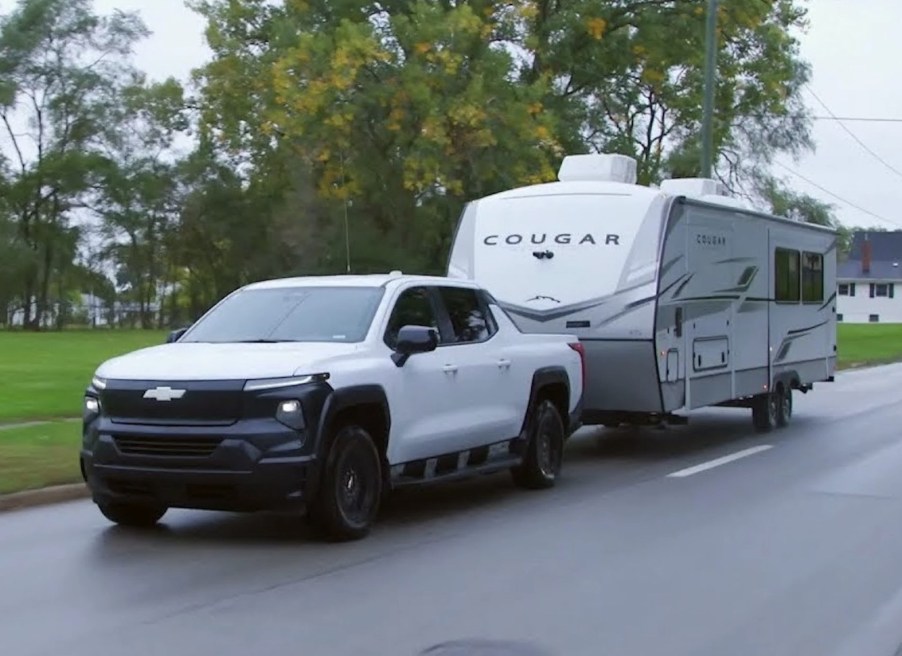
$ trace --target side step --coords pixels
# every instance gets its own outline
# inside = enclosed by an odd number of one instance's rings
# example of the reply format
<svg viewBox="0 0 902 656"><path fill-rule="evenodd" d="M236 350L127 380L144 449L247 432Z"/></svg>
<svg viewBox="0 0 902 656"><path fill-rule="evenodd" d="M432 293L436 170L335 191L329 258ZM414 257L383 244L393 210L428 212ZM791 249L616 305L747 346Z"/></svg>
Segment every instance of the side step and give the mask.
<svg viewBox="0 0 902 656"><path fill-rule="evenodd" d="M450 482L494 473L520 465L523 461L519 451L526 442L516 439L495 444L490 447L483 447L392 466L390 483L393 488L400 488Z"/></svg>

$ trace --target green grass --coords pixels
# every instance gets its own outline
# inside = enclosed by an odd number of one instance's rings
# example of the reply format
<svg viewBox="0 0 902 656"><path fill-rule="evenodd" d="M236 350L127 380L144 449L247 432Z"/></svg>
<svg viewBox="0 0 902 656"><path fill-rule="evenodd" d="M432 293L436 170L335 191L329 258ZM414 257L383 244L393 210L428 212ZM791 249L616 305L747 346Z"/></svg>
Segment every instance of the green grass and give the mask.
<svg viewBox="0 0 902 656"><path fill-rule="evenodd" d="M40 425L0 429L0 495L30 489L36 489L61 484L79 482L81 478L78 463L80 439L80 423L71 421L59 421Z"/></svg>
<svg viewBox="0 0 902 656"><path fill-rule="evenodd" d="M838 324L838 367L843 368L873 364L887 363L902 360L902 324Z"/></svg>
<svg viewBox="0 0 902 656"><path fill-rule="evenodd" d="M39 418L74 417L80 415L83 392L97 366L107 359L139 348L164 342L166 333L158 331L120 330L85 330L48 333L0 332L0 424Z"/></svg>

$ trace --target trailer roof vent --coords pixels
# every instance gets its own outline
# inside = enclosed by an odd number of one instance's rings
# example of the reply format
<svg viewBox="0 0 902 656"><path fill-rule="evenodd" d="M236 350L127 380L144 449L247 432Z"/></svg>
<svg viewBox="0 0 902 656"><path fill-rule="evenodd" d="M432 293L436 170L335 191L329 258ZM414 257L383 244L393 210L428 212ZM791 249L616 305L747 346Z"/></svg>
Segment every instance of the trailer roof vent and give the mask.
<svg viewBox="0 0 902 656"><path fill-rule="evenodd" d="M635 184L637 179L637 164L636 160L628 156L617 154L584 154L566 156L559 169L558 178L561 182L576 182L583 181L606 182L616 182L630 184Z"/></svg>
<svg viewBox="0 0 902 656"><path fill-rule="evenodd" d="M661 186L661 190L672 195L680 195L692 197L717 196L728 196L726 188L721 182L707 178L681 178L679 179L670 179L662 181Z"/></svg>

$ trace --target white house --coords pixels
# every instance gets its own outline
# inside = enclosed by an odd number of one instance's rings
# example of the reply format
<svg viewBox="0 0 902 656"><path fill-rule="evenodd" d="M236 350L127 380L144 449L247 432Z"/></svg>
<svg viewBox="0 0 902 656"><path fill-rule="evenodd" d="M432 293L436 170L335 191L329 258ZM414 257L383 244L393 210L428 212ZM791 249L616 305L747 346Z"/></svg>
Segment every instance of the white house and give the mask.
<svg viewBox="0 0 902 656"><path fill-rule="evenodd" d="M848 323L902 323L902 236L902 230L882 232L855 232L848 260L838 264L837 277L837 320Z"/></svg>

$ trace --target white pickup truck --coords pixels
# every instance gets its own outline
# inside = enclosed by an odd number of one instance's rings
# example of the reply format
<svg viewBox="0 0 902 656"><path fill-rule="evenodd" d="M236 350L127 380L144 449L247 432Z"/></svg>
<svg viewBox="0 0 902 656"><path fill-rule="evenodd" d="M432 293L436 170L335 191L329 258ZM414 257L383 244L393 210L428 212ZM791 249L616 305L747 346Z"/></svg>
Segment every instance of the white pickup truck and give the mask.
<svg viewBox="0 0 902 656"><path fill-rule="evenodd" d="M516 483L527 488L552 487L560 472L564 442L579 426L585 372L583 350L575 336L522 333L486 291L469 281L397 274L293 278L254 283L231 293L189 328L171 333L167 344L143 349L102 363L84 397L82 473L101 512L112 522L135 526L153 526L170 507L233 511L302 510L334 540L365 537L377 516L382 496L390 489L509 469Z"/></svg>

